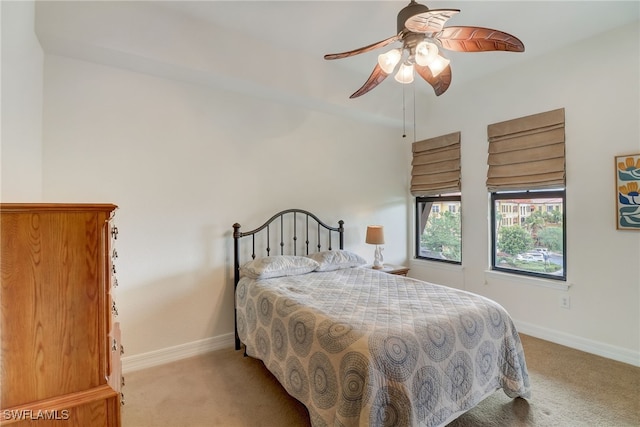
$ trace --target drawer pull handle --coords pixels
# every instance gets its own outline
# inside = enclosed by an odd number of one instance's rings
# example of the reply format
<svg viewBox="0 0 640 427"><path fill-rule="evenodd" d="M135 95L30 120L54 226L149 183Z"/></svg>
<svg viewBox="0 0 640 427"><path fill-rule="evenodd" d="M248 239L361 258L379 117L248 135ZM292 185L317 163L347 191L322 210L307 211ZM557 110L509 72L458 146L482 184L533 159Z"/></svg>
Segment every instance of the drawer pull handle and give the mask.
<svg viewBox="0 0 640 427"><path fill-rule="evenodd" d="M114 248L112 252L112 258L118 258L118 254L116 249Z"/></svg>
<svg viewBox="0 0 640 427"><path fill-rule="evenodd" d="M112 304L112 311L113 315L117 316L118 314L118 312L115 301Z"/></svg>
<svg viewBox="0 0 640 427"><path fill-rule="evenodd" d="M112 345L112 351L117 351L117 341L114 339L113 338Z"/></svg>
<svg viewBox="0 0 640 427"><path fill-rule="evenodd" d="M124 347L122 344L120 347L120 354L123 355L124 353Z"/></svg>
<svg viewBox="0 0 640 427"><path fill-rule="evenodd" d="M111 230L111 234L114 240L117 240L118 232L118 228L115 226L113 226Z"/></svg>

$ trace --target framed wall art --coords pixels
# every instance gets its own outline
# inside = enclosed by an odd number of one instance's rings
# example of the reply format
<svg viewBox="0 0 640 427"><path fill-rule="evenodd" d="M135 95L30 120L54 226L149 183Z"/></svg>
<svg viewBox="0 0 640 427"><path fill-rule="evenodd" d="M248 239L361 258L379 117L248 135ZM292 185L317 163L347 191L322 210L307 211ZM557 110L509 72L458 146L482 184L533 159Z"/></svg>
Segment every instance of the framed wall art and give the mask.
<svg viewBox="0 0 640 427"><path fill-rule="evenodd" d="M635 230L640 231L640 154L633 154L629 155L621 155L615 157L616 172L616 193L617 197L616 206L617 229L622 230Z"/></svg>

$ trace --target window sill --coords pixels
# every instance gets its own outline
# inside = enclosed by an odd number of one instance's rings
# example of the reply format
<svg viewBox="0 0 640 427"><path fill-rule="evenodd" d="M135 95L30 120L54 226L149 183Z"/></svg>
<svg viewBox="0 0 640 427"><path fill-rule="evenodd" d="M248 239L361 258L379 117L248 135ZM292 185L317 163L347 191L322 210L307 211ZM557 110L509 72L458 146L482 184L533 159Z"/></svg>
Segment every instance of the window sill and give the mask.
<svg viewBox="0 0 640 427"><path fill-rule="evenodd" d="M411 266L419 268L426 268L433 269L449 271L456 272L460 272L464 270L461 264L434 261L426 259L415 258L409 261Z"/></svg>
<svg viewBox="0 0 640 427"><path fill-rule="evenodd" d="M490 270L485 270L485 286L491 280L508 281L508 282L535 286L539 286L564 291L568 291L571 285L570 283L541 278L525 276Z"/></svg>

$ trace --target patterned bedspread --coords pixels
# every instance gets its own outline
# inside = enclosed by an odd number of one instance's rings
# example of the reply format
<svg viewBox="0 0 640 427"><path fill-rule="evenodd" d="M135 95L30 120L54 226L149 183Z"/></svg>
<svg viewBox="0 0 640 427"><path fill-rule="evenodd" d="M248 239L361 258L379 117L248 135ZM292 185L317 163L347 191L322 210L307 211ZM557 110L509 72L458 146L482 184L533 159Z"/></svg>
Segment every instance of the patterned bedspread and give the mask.
<svg viewBox="0 0 640 427"><path fill-rule="evenodd" d="M257 280L242 277L236 291L238 332L249 356L262 360L289 393L308 407L312 426L437 426L446 424L500 388L510 397L530 397L529 380L521 342L511 319L505 310L496 302L474 294L366 268L350 268L327 272L316 272L294 276Z"/></svg>

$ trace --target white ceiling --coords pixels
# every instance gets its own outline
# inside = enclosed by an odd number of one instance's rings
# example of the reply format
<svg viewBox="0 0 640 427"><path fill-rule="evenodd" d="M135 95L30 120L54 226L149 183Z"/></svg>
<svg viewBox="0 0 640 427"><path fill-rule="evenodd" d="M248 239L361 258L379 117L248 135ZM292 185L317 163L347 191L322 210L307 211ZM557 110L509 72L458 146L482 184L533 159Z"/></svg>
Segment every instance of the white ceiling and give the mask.
<svg viewBox="0 0 640 427"><path fill-rule="evenodd" d="M184 80L217 81L225 87L235 86L237 90L269 92L267 96L290 90L289 97L305 97L305 101L336 107L335 94L326 94L326 84L336 89L340 98L356 106L348 98L368 77L382 49L340 60L323 61L324 54L352 50L387 38L396 34L396 14L408 4L408 0L378 1L157 1L39 2L36 11L36 32L45 51ZM526 47L523 53L492 52L472 53L445 52L452 62L452 87L504 68L640 19L640 1L464 1L432 0L420 2L432 9L453 8L462 10L446 24L492 28L510 33L521 39ZM273 58L305 74L305 81L295 83L296 73L283 77L282 64L269 64ZM398 84L389 80L373 90L383 93ZM435 98L432 90L424 81L415 87ZM319 95L310 93L309 81L322 82L316 84ZM241 72L236 75L230 64L243 62ZM244 57L261 56L260 63L253 65ZM368 94L359 99L373 99L379 95Z"/></svg>
<svg viewBox="0 0 640 427"><path fill-rule="evenodd" d="M409 0L380 1L337 0L333 1L197 1L157 2L159 6L247 34L276 46L321 55L351 50L382 40L395 34L397 13L408 4ZM531 58L640 19L639 1L465 1L431 0L418 1L431 9L448 8L461 9L460 13L449 20L447 25L474 26L488 27L510 33L521 39L525 45L525 54L499 52L481 53L445 52L451 59L455 81L468 81L495 70ZM334 61L326 65L331 67L338 61L343 62L342 66L361 72L365 80L374 66L377 55L386 49L382 49L365 54Z"/></svg>

